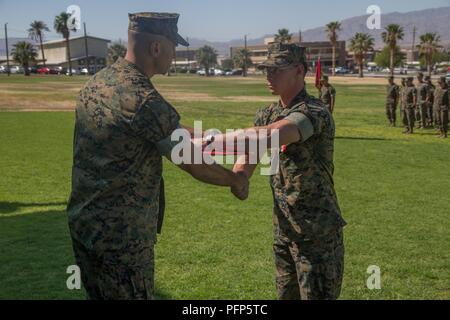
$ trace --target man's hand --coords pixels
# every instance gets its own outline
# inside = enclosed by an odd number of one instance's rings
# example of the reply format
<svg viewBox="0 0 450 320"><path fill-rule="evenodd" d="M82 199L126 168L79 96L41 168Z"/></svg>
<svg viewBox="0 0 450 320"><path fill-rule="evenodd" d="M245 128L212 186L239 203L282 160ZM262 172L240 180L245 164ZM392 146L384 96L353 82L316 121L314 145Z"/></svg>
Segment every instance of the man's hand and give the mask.
<svg viewBox="0 0 450 320"><path fill-rule="evenodd" d="M244 172L240 171L239 172L235 172L235 180L232 186L231 187L231 192L232 192L234 196L241 200L245 200L248 198L249 188L249 181L247 176Z"/></svg>

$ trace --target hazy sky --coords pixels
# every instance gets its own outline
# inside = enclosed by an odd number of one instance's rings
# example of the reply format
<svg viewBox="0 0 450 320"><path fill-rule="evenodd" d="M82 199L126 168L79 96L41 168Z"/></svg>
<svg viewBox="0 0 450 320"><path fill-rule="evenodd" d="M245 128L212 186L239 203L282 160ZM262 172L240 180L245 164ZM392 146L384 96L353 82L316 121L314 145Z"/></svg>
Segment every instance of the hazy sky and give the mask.
<svg viewBox="0 0 450 320"><path fill-rule="evenodd" d="M450 6L450 0L394 0L344 0L340 1L320 0L311 1L279 0L274 1L252 0L170 0L146 1L142 0L130 1L80 0L41 0L37 1L11 0L0 0L0 38L4 37L3 25L7 22L10 37L27 37L26 30L32 20L44 20L52 31L46 35L48 40L61 37L53 32L53 24L55 15L65 10L70 5L78 5L81 9L81 20L87 24L88 34L115 40L120 38L125 40L129 12L151 11L176 12L181 14L178 25L180 34L186 37L197 38L215 41L225 41L240 38L247 34L249 38L257 38L266 34L273 34L279 29L284 27L294 32L324 25L328 22L366 14L366 10L369 5L378 5L384 13L396 11L403 12L439 7ZM82 35L80 30L74 35Z"/></svg>

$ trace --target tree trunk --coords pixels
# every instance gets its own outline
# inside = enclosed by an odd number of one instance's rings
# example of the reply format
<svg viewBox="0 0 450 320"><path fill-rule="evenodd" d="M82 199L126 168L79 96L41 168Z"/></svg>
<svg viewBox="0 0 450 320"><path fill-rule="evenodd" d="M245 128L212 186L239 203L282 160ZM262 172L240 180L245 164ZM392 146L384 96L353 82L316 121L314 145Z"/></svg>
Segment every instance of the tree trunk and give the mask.
<svg viewBox="0 0 450 320"><path fill-rule="evenodd" d="M24 75L26 76L30 76L29 67L29 65L27 64L23 64L22 66L24 70Z"/></svg>
<svg viewBox="0 0 450 320"><path fill-rule="evenodd" d="M43 36L39 35L41 50L42 57L44 69L46 66L44 51L43 45L42 42L42 37Z"/></svg>
<svg viewBox="0 0 450 320"><path fill-rule="evenodd" d="M209 65L205 65L205 76L208 77L209 77Z"/></svg>
<svg viewBox="0 0 450 320"><path fill-rule="evenodd" d="M396 49L391 48L390 51L390 73L392 77L394 74L394 50Z"/></svg>
<svg viewBox="0 0 450 320"><path fill-rule="evenodd" d="M359 77L362 78L363 78L363 64L362 59L359 64Z"/></svg>
<svg viewBox="0 0 450 320"><path fill-rule="evenodd" d="M72 76L72 68L71 57L70 46L69 37L67 37L66 40L66 46L67 54L69 65L69 75Z"/></svg>
<svg viewBox="0 0 450 320"><path fill-rule="evenodd" d="M336 56L336 46L337 45L333 44L332 49L332 75L335 76L335 70L336 66L335 62Z"/></svg>
<svg viewBox="0 0 450 320"><path fill-rule="evenodd" d="M427 57L427 67L428 75L431 76L431 57L429 57L431 56Z"/></svg>

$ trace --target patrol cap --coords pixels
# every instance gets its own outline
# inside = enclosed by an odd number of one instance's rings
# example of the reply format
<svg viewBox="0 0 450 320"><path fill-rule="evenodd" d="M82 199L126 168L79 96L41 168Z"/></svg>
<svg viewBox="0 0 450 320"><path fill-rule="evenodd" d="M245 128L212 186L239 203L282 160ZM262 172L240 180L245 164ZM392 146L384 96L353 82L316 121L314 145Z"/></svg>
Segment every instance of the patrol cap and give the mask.
<svg viewBox="0 0 450 320"><path fill-rule="evenodd" d="M328 75L323 74L322 76L321 74L321 80L324 81L328 81L329 79Z"/></svg>
<svg viewBox="0 0 450 320"><path fill-rule="evenodd" d="M137 32L142 32L164 36L175 43L176 45L180 44L184 46L189 46L189 43L178 34L178 29L177 25L179 14L175 13L142 12L137 13L129 13L129 30Z"/></svg>
<svg viewBox="0 0 450 320"><path fill-rule="evenodd" d="M275 68L284 67L296 64L302 64L306 67L305 48L300 46L296 44L286 44L278 42L273 42L268 44L268 54L267 59L263 63L259 64L257 68L260 69L275 67Z"/></svg>
<svg viewBox="0 0 450 320"><path fill-rule="evenodd" d="M417 77L423 77L423 73L422 72L418 72L417 75Z"/></svg>
<svg viewBox="0 0 450 320"><path fill-rule="evenodd" d="M414 81L414 77L407 77L407 81Z"/></svg>
<svg viewBox="0 0 450 320"><path fill-rule="evenodd" d="M429 76L425 76L424 80L426 81L430 81L431 79L431 77Z"/></svg>

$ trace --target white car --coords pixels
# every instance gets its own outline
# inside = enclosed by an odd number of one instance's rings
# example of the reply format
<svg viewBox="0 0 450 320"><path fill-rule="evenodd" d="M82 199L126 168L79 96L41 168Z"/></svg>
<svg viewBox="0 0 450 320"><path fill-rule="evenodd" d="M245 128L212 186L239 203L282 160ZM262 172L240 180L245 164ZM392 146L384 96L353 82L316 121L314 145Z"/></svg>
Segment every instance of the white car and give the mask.
<svg viewBox="0 0 450 320"><path fill-rule="evenodd" d="M88 75L89 73L88 69L87 68L83 68L80 70L80 74L84 75Z"/></svg>
<svg viewBox="0 0 450 320"><path fill-rule="evenodd" d="M214 69L214 75L216 76L220 76L224 75L224 72L222 70L218 69Z"/></svg>
<svg viewBox="0 0 450 320"><path fill-rule="evenodd" d="M72 75L78 75L80 74L80 70L79 70L72 68ZM69 70L68 68L66 74L66 75L70 75Z"/></svg>
<svg viewBox="0 0 450 320"><path fill-rule="evenodd" d="M21 73L23 72L23 68L22 68L18 66L12 66L14 67L10 67L10 73L13 74Z"/></svg>

